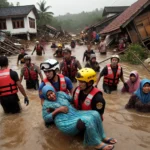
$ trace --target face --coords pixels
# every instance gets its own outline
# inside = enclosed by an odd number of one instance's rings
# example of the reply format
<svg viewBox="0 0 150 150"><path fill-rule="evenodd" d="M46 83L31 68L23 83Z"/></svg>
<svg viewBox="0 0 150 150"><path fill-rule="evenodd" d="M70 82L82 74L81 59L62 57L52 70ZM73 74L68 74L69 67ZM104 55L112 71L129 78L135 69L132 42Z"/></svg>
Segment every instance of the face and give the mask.
<svg viewBox="0 0 150 150"><path fill-rule="evenodd" d="M143 92L147 94L150 92L150 84L149 83L145 83L142 89Z"/></svg>
<svg viewBox="0 0 150 150"><path fill-rule="evenodd" d="M87 48L89 50L91 50L91 45L88 45Z"/></svg>
<svg viewBox="0 0 150 150"><path fill-rule="evenodd" d="M21 49L20 52L22 55L24 53L24 49Z"/></svg>
<svg viewBox="0 0 150 150"><path fill-rule="evenodd" d="M93 58L92 57L91 62L95 63L96 62L96 58Z"/></svg>
<svg viewBox="0 0 150 150"><path fill-rule="evenodd" d="M116 65L117 67L118 62L118 58L112 58L111 61L111 65L115 67Z"/></svg>
<svg viewBox="0 0 150 150"><path fill-rule="evenodd" d="M131 74L130 76L130 80L133 84L136 80L136 76L133 74Z"/></svg>
<svg viewBox="0 0 150 150"><path fill-rule="evenodd" d="M28 65L30 64L30 60L25 60L25 64Z"/></svg>
<svg viewBox="0 0 150 150"><path fill-rule="evenodd" d="M65 52L64 54L64 58L69 59L71 56L72 55L68 52Z"/></svg>
<svg viewBox="0 0 150 150"><path fill-rule="evenodd" d="M49 71L44 71L45 75L46 75L47 79L51 80L53 78L54 74L53 70L47 70Z"/></svg>
<svg viewBox="0 0 150 150"><path fill-rule="evenodd" d="M46 94L48 99L52 101L55 101L56 99L56 94L52 91L48 91L47 94Z"/></svg>
<svg viewBox="0 0 150 150"><path fill-rule="evenodd" d="M80 90L85 90L86 88L86 82L82 81L79 81L79 84Z"/></svg>

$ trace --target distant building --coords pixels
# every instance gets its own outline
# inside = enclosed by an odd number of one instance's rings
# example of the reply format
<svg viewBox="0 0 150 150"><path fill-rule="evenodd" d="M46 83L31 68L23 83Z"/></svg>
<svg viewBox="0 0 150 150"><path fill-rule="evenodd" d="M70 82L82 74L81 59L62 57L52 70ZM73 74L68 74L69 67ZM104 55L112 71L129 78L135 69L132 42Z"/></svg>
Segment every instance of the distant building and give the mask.
<svg viewBox="0 0 150 150"><path fill-rule="evenodd" d="M37 10L36 9L34 5L28 5L24 6L18 6L6 7L0 8L0 30L10 32L11 35L18 35L25 34L27 35L27 39L30 40L30 35L32 34L36 34L37 32L37 27L36 20L38 16Z"/></svg>
<svg viewBox="0 0 150 150"><path fill-rule="evenodd" d="M146 46L150 49L150 0L139 0L133 4L129 7L115 19L107 26L103 29L100 33L104 35L110 35L115 36L116 34L120 34L127 33L129 36L132 43L137 43L137 42L141 43Z"/></svg>

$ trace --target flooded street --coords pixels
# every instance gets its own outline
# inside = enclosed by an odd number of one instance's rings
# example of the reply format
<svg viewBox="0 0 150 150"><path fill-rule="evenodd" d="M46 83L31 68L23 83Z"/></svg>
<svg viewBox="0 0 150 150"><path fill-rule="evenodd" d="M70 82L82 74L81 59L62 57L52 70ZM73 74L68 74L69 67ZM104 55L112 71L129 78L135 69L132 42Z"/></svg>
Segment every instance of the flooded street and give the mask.
<svg viewBox="0 0 150 150"><path fill-rule="evenodd" d="M42 117L41 109L42 109L39 97L38 96L38 92L33 90L26 90L27 94L29 98L30 102L29 106L25 106L23 96L19 93L20 100L23 111L19 114L11 115L5 115L0 107L0 150L63 150L92 150L95 148L84 147L82 143L82 138L78 136L74 137L68 136L62 133L53 125L49 128L45 127ZM120 92L123 85L121 81L119 84L118 91L114 92L110 95L103 93L104 97L106 101L106 107L104 115L104 120L103 124L107 136L117 138L118 142L115 146L115 150L150 150L150 113L140 113L133 110L128 111L124 108L129 99L130 95L128 94L123 94ZM133 70L137 70L139 72L140 78L149 78L150 80L150 75L145 68L139 65L136 66L125 63L121 63L124 70L124 74L125 80L127 80L130 72ZM51 46L46 46L45 50L46 54L42 56L38 56L34 53L32 57L32 62L38 65L43 61L49 58L53 58L54 51L49 48ZM86 65L82 61L83 54L87 46L78 46L72 51L72 55L76 56L83 66ZM9 59L9 65L11 69L16 70L20 76L21 65L19 66L16 65L17 61L17 56L10 56ZM99 62L112 55L112 53L108 52L107 56L102 56L95 50L97 58L98 62ZM101 70L110 60L100 64ZM99 84L99 88L102 89L102 78ZM25 88L25 81L22 82ZM29 48L33 51L33 46ZM31 55L31 50L27 52ZM57 59L60 61L63 59Z"/></svg>

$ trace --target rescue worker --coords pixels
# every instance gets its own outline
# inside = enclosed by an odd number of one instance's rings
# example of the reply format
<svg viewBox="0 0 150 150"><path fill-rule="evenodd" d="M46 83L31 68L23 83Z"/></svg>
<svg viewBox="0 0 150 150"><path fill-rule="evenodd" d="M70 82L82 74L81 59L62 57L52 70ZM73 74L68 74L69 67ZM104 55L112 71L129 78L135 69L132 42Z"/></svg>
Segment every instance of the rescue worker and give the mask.
<svg viewBox="0 0 150 150"><path fill-rule="evenodd" d="M91 68L96 72L100 72L100 67L97 61L96 60L96 55L95 54L91 54L90 59L86 64L85 67L90 68Z"/></svg>
<svg viewBox="0 0 150 150"><path fill-rule="evenodd" d="M112 55L111 60L111 64L107 64L103 69L100 74L96 82L96 86L97 86L102 76L103 77L104 75L103 86L104 92L108 93L109 94L113 91L117 90L117 86L119 82L119 79L121 79L121 80L124 84L126 87L126 84L124 80L123 71L123 70L120 64L119 63L120 59L118 55Z"/></svg>
<svg viewBox="0 0 150 150"><path fill-rule="evenodd" d="M21 107L19 101L20 101L18 96L17 94L19 88L19 90L24 97L24 102L27 106L29 103L29 101L25 91L18 77L18 75L16 71L14 71L8 67L8 58L5 56L0 56L0 103L2 106L5 113L19 113L21 111Z"/></svg>
<svg viewBox="0 0 150 150"><path fill-rule="evenodd" d="M63 57L63 51L62 44L58 44L57 48L58 46L58 48L54 54L53 55L53 56L58 57Z"/></svg>
<svg viewBox="0 0 150 150"><path fill-rule="evenodd" d="M90 60L90 56L91 54L95 54L95 53L91 48L91 44L87 45L87 50L84 52L83 57L83 63L85 58L86 58L86 62Z"/></svg>
<svg viewBox="0 0 150 150"><path fill-rule="evenodd" d="M57 48L57 46L55 42L56 41L53 41L51 47L53 49Z"/></svg>
<svg viewBox="0 0 150 150"><path fill-rule="evenodd" d="M71 48L75 48L76 44L76 42L72 39L70 44Z"/></svg>
<svg viewBox="0 0 150 150"><path fill-rule="evenodd" d="M71 56L71 50L68 48L67 47L64 51L64 58L62 62L60 64L60 70L64 76L66 76L70 78L72 82L76 82L77 80L75 78L76 72L77 74L78 69L81 69L82 68L80 62L75 58L77 57Z"/></svg>
<svg viewBox="0 0 150 150"><path fill-rule="evenodd" d="M41 56L42 56L42 50L44 55L45 53L43 46L38 42L40 41L36 41L36 44L32 53L30 54L33 55L34 51L36 51L36 55Z"/></svg>
<svg viewBox="0 0 150 150"><path fill-rule="evenodd" d="M20 61L21 64L24 64L25 63L24 58L25 55L27 55L27 52L26 54L24 48L21 48L20 50L20 54L18 55L17 64L18 66Z"/></svg>
<svg viewBox="0 0 150 150"><path fill-rule="evenodd" d="M40 64L41 71L42 70L43 70L46 76L46 77L42 82L40 85L39 90L39 95L41 99L41 104L43 104L44 98L42 93L41 92L42 88L47 84L49 84L53 86L56 91L62 91L68 94L68 93L72 94L73 86L71 80L67 77L61 74L57 74L57 73L59 69L59 62L57 60L53 59L49 59L44 62Z"/></svg>
<svg viewBox="0 0 150 150"><path fill-rule="evenodd" d="M21 70L20 78L20 82L22 82L23 76L26 81L26 88L28 89L30 89L35 88L33 89L38 90L39 86L38 74L40 77L42 82L43 78L43 76L40 70L40 68L33 63L31 63L31 57L28 55L27 54L24 58L25 62L25 64L23 68Z"/></svg>
<svg viewBox="0 0 150 150"><path fill-rule="evenodd" d="M79 86L77 86L73 93L73 99L75 108L79 110L94 110L98 111L101 116L101 117L103 121L103 115L105 107L105 100L102 93L99 89L94 87L93 85L96 81L96 73L93 69L89 68L82 68L82 69L78 71L76 75L76 79L78 80L79 84Z"/></svg>

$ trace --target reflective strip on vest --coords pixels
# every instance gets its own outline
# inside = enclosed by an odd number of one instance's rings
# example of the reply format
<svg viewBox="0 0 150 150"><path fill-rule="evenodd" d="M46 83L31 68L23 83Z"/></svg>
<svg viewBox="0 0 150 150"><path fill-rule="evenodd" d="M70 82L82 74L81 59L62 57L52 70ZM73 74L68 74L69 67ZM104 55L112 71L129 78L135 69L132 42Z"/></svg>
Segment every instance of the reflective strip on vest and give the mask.
<svg viewBox="0 0 150 150"><path fill-rule="evenodd" d="M15 81L12 80L10 74L10 69L3 69L5 70L0 70L0 84L1 82L0 87L0 96L5 96L14 94L18 92L18 89L16 84Z"/></svg>

